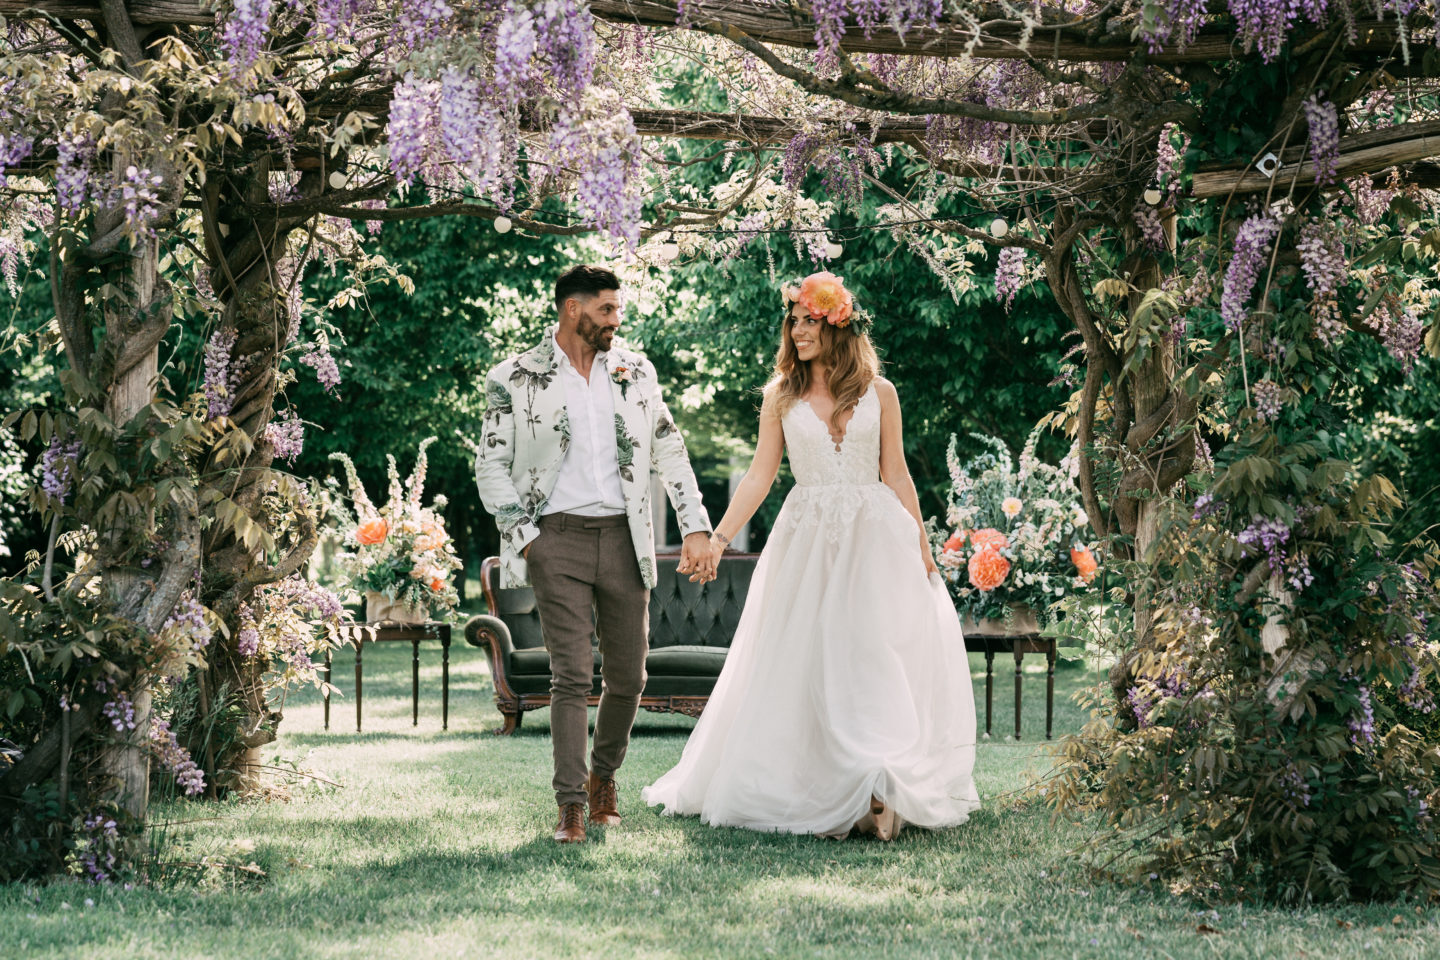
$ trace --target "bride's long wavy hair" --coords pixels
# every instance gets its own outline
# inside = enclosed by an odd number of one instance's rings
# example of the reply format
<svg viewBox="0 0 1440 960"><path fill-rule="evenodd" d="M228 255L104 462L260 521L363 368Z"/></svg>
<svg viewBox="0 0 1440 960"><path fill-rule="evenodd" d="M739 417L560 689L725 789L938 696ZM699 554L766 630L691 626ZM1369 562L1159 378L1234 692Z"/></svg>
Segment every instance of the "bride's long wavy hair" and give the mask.
<svg viewBox="0 0 1440 960"><path fill-rule="evenodd" d="M827 387L837 403L830 421L831 429L837 429L842 415L856 406L880 371L880 360L868 333L857 333L852 327L838 328L827 322L821 322L819 338L820 353L816 360L807 362L800 359L792 338L794 304L788 302L781 326L781 338L772 378L763 389L777 401L777 413L782 418L808 391L812 383L811 362L818 362L827 368Z"/></svg>

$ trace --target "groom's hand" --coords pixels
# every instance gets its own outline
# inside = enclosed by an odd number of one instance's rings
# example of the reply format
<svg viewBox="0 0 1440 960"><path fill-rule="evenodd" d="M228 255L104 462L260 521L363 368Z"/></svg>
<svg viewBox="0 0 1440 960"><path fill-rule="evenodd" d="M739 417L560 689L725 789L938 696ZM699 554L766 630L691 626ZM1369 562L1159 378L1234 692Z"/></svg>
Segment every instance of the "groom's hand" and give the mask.
<svg viewBox="0 0 1440 960"><path fill-rule="evenodd" d="M686 536L682 545L682 557L676 571L683 574L689 573L691 582L707 582L716 578L715 563L709 547L709 534L702 532L697 532Z"/></svg>

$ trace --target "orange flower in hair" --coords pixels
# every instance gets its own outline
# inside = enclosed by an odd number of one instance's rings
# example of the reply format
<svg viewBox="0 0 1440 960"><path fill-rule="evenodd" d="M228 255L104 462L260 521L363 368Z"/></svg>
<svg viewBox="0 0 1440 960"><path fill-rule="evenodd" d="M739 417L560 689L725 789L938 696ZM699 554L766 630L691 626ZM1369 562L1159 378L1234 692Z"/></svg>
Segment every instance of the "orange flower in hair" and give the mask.
<svg viewBox="0 0 1440 960"><path fill-rule="evenodd" d="M983 592L988 592L1002 584L1010 571L1011 566L1010 561L1000 554L999 550L991 546L977 551L971 558L968 565L969 580L971 584Z"/></svg>
<svg viewBox="0 0 1440 960"><path fill-rule="evenodd" d="M1077 574L1084 582L1089 583L1097 573L1098 567L1098 562L1088 547L1082 545L1071 549L1070 556L1077 570Z"/></svg>
<svg viewBox="0 0 1440 960"><path fill-rule="evenodd" d="M841 328L848 326L853 310L853 298L843 285L843 280L831 273L822 271L810 275L803 280L798 291L796 298L812 316L823 316L831 324Z"/></svg>

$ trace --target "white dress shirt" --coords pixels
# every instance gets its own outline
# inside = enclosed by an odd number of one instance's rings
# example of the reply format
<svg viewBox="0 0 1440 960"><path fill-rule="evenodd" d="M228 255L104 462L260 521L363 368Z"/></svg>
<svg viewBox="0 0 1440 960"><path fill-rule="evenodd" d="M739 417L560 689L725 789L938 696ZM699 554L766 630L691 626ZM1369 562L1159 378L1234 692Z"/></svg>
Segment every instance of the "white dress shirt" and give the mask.
<svg viewBox="0 0 1440 960"><path fill-rule="evenodd" d="M562 512L590 516L622 516L626 510L619 469L616 435L614 401L605 352L598 352L593 360L588 383L575 368L557 340L555 346L559 379L563 385L570 429L570 442L562 461L554 487L542 515Z"/></svg>

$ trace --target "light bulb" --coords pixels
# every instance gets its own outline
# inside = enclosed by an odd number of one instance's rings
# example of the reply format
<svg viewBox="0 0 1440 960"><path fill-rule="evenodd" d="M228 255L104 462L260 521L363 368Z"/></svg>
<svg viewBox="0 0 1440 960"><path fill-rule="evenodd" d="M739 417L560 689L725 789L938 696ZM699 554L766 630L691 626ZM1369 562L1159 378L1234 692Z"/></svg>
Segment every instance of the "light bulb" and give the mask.
<svg viewBox="0 0 1440 960"><path fill-rule="evenodd" d="M825 253L828 259L833 260L840 258L844 251L843 245L835 242L827 240L824 246Z"/></svg>
<svg viewBox="0 0 1440 960"><path fill-rule="evenodd" d="M499 216L494 220L493 224L496 231L501 234L507 233L512 229L513 223L510 218L503 216Z"/></svg>
<svg viewBox="0 0 1440 960"><path fill-rule="evenodd" d="M1009 231L1009 224L1002 218L996 218L991 223L988 230L993 238L1000 239L1006 236Z"/></svg>
<svg viewBox="0 0 1440 960"><path fill-rule="evenodd" d="M1151 206L1155 206L1159 204L1162 198L1161 190L1153 187L1146 190L1143 195L1144 202Z"/></svg>
<svg viewBox="0 0 1440 960"><path fill-rule="evenodd" d="M679 244L673 241L666 241L659 245L658 253L661 259L668 262L677 259L680 254L680 249Z"/></svg>
<svg viewBox="0 0 1440 960"><path fill-rule="evenodd" d="M336 170L329 175L328 180L332 188L336 189L340 189L345 186L347 179L346 173L340 170Z"/></svg>

